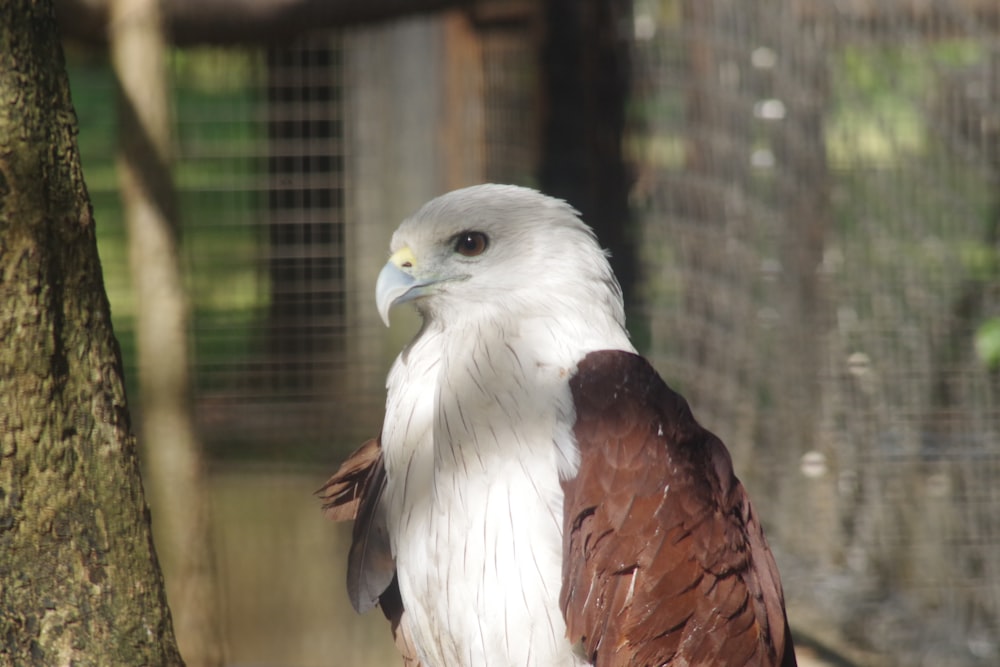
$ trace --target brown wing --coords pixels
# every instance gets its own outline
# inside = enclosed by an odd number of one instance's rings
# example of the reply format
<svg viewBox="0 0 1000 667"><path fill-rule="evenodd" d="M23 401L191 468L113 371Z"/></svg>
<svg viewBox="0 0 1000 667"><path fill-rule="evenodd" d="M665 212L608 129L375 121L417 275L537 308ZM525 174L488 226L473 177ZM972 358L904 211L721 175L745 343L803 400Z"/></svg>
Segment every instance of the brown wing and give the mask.
<svg viewBox="0 0 1000 667"><path fill-rule="evenodd" d="M562 606L571 642L581 642L586 654L597 666L680 665L796 665L776 565L744 489L734 475L729 454L720 440L697 424L683 398L667 387L647 361L636 355L615 350L588 354L570 383L577 413L574 431L582 455L578 476L565 482Z"/></svg>
<svg viewBox="0 0 1000 667"><path fill-rule="evenodd" d="M327 517L334 521L353 521L356 517L370 477L374 466L380 465L381 452L379 440L373 438L367 441L350 455L341 465L336 472L315 494L323 501L323 508Z"/></svg>
<svg viewBox="0 0 1000 667"><path fill-rule="evenodd" d="M385 473L379 440L371 439L366 442L347 459L317 493L322 501L326 516L335 521L354 521L351 549L349 553L347 583L348 593L355 610L361 613L378 604L389 621L396 645L402 656L405 667L421 667L415 647L403 621L405 613L395 576L395 568L380 500L385 484Z"/></svg>

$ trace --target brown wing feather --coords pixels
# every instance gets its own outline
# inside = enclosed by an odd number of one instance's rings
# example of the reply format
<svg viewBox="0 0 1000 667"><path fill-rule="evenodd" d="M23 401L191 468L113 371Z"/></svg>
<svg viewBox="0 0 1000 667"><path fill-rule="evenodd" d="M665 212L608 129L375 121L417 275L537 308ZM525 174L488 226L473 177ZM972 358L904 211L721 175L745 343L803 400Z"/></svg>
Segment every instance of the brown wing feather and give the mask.
<svg viewBox="0 0 1000 667"><path fill-rule="evenodd" d="M335 473L316 493L323 503L322 507L326 516L333 521L352 521L356 518L361 501L365 493L373 467L378 464L381 455L380 442L374 438L365 442L344 461Z"/></svg>
<svg viewBox="0 0 1000 667"><path fill-rule="evenodd" d="M560 600L572 642L580 642L595 666L642 665L796 665L776 565L742 484L736 479L725 445L695 422L684 399L667 387L644 358L626 352L604 351L587 355L570 384L578 416L574 430L582 457L577 477L562 483L565 493L563 586Z"/></svg>
<svg viewBox="0 0 1000 667"><path fill-rule="evenodd" d="M371 439L350 455L331 478L317 491L327 517L335 521L354 521L351 547L348 560L347 588L353 606L360 613L368 610L377 603L390 623L394 641L401 654L404 667L420 667L420 661L404 620L405 613L395 578L395 566L379 501L385 485L385 473L379 440Z"/></svg>

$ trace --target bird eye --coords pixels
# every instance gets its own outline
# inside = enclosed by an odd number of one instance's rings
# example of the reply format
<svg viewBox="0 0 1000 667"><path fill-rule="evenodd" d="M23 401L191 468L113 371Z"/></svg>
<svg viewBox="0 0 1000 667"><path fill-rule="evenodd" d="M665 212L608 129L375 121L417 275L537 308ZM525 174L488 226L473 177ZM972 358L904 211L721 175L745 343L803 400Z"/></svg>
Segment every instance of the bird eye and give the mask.
<svg viewBox="0 0 1000 667"><path fill-rule="evenodd" d="M488 238L484 233L472 231L470 232L462 232L456 236L454 248L456 252L467 257L474 257L483 253L486 249L488 245Z"/></svg>

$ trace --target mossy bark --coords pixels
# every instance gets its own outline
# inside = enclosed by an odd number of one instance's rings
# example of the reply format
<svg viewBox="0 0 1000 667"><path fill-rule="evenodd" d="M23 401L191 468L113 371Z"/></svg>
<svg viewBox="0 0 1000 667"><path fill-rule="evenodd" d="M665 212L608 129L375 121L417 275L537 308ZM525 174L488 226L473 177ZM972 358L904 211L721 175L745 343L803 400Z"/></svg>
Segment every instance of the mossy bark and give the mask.
<svg viewBox="0 0 1000 667"><path fill-rule="evenodd" d="M0 556L0 665L181 665L154 550L124 392L120 353L113 334L95 241L95 226L81 170L76 140L77 125L50 1L8 0L0 14L0 341Z"/></svg>

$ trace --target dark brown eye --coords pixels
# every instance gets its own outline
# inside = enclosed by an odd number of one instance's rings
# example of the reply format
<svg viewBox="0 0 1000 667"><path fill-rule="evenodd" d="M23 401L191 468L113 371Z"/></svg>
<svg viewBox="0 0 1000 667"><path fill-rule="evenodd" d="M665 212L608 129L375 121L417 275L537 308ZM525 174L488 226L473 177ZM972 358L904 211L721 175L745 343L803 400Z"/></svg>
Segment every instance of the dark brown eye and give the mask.
<svg viewBox="0 0 1000 667"><path fill-rule="evenodd" d="M455 241L455 251L466 257L474 257L483 253L486 249L488 245L488 239L486 235L480 232L471 231L458 234Z"/></svg>

